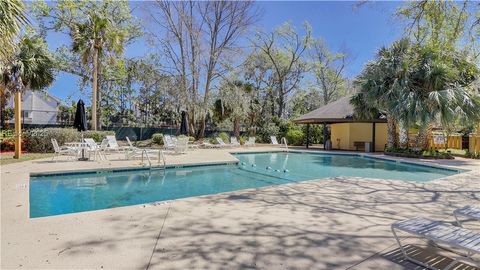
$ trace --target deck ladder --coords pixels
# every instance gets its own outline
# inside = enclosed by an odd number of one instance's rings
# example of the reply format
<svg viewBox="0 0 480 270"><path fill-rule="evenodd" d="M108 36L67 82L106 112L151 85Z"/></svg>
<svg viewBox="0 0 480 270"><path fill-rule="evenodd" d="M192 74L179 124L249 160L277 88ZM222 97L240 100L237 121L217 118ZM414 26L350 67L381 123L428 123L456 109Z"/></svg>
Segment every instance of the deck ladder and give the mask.
<svg viewBox="0 0 480 270"><path fill-rule="evenodd" d="M144 149L142 152L142 165L144 162L144 156L146 156L146 158L149 164L149 168L151 168L152 165L151 162L150 158L146 150Z"/></svg>
<svg viewBox="0 0 480 270"><path fill-rule="evenodd" d="M287 151L288 151L288 146L287 141L285 137L282 137L280 143L281 141L281 145L283 143Z"/></svg>
<svg viewBox="0 0 480 270"><path fill-rule="evenodd" d="M166 169L166 161L164 152L161 150L160 150L159 154L159 158L158 162L160 162L160 158L161 158L163 162L163 167L165 171Z"/></svg>

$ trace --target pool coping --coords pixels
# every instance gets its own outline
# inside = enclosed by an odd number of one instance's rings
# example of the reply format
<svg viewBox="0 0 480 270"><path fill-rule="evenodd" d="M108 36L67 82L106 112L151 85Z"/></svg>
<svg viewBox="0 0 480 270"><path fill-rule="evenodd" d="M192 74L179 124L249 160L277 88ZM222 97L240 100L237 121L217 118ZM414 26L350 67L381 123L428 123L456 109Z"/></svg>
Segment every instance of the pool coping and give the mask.
<svg viewBox="0 0 480 270"><path fill-rule="evenodd" d="M132 166L126 167L104 168L92 169L72 170L58 171L45 172L35 173L29 173L30 177L60 176L64 175L81 174L86 174L116 172L138 171L147 170L160 170L176 168L198 167L205 166L232 165L235 165L239 163L238 159L237 161L208 162L192 163L177 164L165 165L167 166L155 165L150 167L148 166L136 167Z"/></svg>

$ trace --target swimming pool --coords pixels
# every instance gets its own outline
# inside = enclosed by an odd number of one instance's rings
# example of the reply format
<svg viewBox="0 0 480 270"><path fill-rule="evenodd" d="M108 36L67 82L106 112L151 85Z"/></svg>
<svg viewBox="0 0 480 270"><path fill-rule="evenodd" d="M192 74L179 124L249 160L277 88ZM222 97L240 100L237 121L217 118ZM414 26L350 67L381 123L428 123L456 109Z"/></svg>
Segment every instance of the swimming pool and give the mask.
<svg viewBox="0 0 480 270"><path fill-rule="evenodd" d="M30 180L30 217L40 217L132 205L212 194L251 188L255 188L301 181L339 176L350 176L423 182L458 173L458 171L396 162L364 157L356 155L343 155L277 152L269 153L235 154L240 162L236 164L215 165L173 168L162 170L139 169L104 172L90 172L57 174L41 176L32 176Z"/></svg>

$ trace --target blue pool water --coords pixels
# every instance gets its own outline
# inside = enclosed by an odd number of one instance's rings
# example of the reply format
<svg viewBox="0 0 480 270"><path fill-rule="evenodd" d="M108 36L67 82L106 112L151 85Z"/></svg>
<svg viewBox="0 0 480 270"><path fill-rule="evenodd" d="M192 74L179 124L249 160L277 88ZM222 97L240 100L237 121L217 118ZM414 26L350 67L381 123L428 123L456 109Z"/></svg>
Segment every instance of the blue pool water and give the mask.
<svg viewBox="0 0 480 270"><path fill-rule="evenodd" d="M254 154L237 154L236 156L240 161L238 165L224 165L170 168L165 171L159 170L128 170L116 172L72 173L57 175L31 177L30 184L30 217L39 217L94 210L176 199L253 188L338 176L350 176L423 182L458 173L457 171L388 161L351 155L312 154L304 153L256 153Z"/></svg>

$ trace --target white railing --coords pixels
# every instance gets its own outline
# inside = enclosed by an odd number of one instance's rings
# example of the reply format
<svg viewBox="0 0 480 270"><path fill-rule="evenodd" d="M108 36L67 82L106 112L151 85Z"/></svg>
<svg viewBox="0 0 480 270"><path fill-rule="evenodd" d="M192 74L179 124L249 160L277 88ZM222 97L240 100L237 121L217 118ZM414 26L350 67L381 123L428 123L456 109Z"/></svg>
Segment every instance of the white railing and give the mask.
<svg viewBox="0 0 480 270"><path fill-rule="evenodd" d="M160 158L162 159L163 163L164 171L166 168L166 161L164 152L161 150L160 149L159 158L158 162L160 162Z"/></svg>
<svg viewBox="0 0 480 270"><path fill-rule="evenodd" d="M151 161L149 156L146 150L144 149L142 152L142 165L144 162L144 157L145 155L149 164L150 169L151 167Z"/></svg>
<svg viewBox="0 0 480 270"><path fill-rule="evenodd" d="M284 145L288 152L288 146L287 141L285 137L282 137L280 143Z"/></svg>

